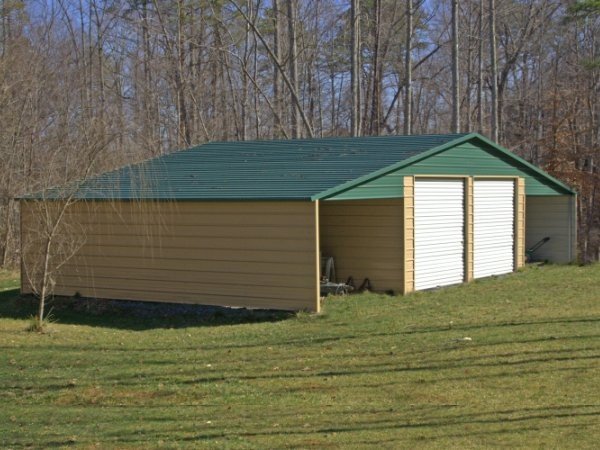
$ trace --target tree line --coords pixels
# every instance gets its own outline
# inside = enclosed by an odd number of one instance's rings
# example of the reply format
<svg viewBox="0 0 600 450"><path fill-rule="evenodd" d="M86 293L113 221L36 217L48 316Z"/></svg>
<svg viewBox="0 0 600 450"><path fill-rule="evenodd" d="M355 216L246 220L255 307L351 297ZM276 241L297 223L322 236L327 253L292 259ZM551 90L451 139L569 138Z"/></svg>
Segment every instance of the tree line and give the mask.
<svg viewBox="0 0 600 450"><path fill-rule="evenodd" d="M237 0L0 0L0 160L3 176L0 182L0 264L10 266L19 259L17 195L77 179L90 172L94 173L208 141L480 131L578 190L579 248L582 260L597 259L600 246L599 103L600 79L600 1L594 0Z"/></svg>

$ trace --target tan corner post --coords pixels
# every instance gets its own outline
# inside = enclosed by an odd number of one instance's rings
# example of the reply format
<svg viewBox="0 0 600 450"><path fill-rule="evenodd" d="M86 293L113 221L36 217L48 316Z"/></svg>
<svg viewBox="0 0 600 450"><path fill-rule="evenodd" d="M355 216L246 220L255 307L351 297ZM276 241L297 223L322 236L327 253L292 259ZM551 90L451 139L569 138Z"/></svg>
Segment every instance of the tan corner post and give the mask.
<svg viewBox="0 0 600 450"><path fill-rule="evenodd" d="M316 259L315 263L316 271L315 275L316 283L316 306L315 310L318 314L321 310L320 297L320 278L321 274L320 265L320 236L319 213L319 200L315 200L315 206L314 210L315 220L315 249Z"/></svg>
<svg viewBox="0 0 600 450"><path fill-rule="evenodd" d="M472 281L474 277L474 220L473 185L473 177L466 177L465 180L465 281L468 282Z"/></svg>
<svg viewBox="0 0 600 450"><path fill-rule="evenodd" d="M525 213L526 203L525 180L524 178L517 178L515 181L515 260L514 262L515 270L524 266L525 262Z"/></svg>
<svg viewBox="0 0 600 450"><path fill-rule="evenodd" d="M410 176L405 176L403 180L404 190L404 199L403 242L404 258L403 269L404 273L403 280L403 294L407 294L415 290L415 253L414 248L415 244L414 233L415 229L414 210L414 177Z"/></svg>

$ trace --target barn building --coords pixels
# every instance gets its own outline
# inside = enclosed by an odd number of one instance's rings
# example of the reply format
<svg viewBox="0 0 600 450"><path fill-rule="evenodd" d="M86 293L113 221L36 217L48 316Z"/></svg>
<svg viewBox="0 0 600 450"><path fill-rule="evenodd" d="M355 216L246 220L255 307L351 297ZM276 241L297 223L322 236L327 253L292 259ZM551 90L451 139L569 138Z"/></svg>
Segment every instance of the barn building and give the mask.
<svg viewBox="0 0 600 450"><path fill-rule="evenodd" d="M83 182L64 220L77 224L71 232L80 234L82 244L60 269L54 289L55 295L75 295L99 298L192 303L238 307L319 311L320 303L319 287L322 255L334 256L338 280L370 278L374 291L391 291L402 294L509 273L524 265L526 249L544 237L551 237L535 256L558 263L568 263L576 257L576 195L568 186L477 133L442 135L398 136L210 143L112 171ZM60 202L59 190L41 197L32 196L21 199L22 241L26 244L37 223L34 205L39 201ZM30 292L27 277L22 277L22 292Z"/></svg>

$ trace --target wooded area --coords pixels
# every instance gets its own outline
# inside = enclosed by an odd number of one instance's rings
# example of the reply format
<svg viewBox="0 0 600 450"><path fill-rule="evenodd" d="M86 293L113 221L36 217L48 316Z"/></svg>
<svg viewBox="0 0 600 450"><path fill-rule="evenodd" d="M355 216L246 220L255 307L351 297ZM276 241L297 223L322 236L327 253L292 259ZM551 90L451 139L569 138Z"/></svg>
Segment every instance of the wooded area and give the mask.
<svg viewBox="0 0 600 450"><path fill-rule="evenodd" d="M19 261L18 210L13 197L139 160L209 141L352 135L408 134L479 131L574 187L579 193L578 216L581 260L597 259L600 245L600 126L600 43L600 2L555 0L303 0L0 0L0 160L3 176L0 182L0 263L6 267Z"/></svg>

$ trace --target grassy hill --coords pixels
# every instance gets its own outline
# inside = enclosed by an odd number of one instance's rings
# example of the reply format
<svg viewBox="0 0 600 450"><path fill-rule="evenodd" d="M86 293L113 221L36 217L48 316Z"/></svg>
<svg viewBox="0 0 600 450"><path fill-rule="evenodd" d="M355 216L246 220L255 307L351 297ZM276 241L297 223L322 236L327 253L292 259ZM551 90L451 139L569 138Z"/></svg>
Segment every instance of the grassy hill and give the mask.
<svg viewBox="0 0 600 450"><path fill-rule="evenodd" d="M562 266L533 267L499 279L401 297L366 294L326 300L323 315L254 314L229 316L217 312L209 316L140 317L139 312L88 312L67 308L54 310L56 322L44 335L24 331L33 306L26 300L15 300L15 289L0 294L0 448L67 446L112 448L198 447L217 448L344 448L485 447L489 446L591 448L600 440L600 265L588 267ZM5 274L0 289L15 287L14 275Z"/></svg>

